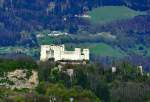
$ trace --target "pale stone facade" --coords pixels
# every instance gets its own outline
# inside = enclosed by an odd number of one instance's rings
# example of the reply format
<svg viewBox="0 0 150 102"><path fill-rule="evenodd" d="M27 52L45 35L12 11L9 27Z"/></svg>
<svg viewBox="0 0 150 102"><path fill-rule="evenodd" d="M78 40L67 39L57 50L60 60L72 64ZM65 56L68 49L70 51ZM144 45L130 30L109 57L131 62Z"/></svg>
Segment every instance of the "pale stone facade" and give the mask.
<svg viewBox="0 0 150 102"><path fill-rule="evenodd" d="M115 73L117 69L115 68L117 67L112 67L112 73Z"/></svg>
<svg viewBox="0 0 150 102"><path fill-rule="evenodd" d="M139 66L137 67L139 70L141 75L144 75L143 70L143 66Z"/></svg>
<svg viewBox="0 0 150 102"><path fill-rule="evenodd" d="M65 46L63 45L41 45L41 53L40 60L43 61L50 60L48 59L54 58L55 61L66 60L89 60L89 49L83 49L83 51L81 51L81 48L75 48L75 50L73 51L67 51L65 50Z"/></svg>

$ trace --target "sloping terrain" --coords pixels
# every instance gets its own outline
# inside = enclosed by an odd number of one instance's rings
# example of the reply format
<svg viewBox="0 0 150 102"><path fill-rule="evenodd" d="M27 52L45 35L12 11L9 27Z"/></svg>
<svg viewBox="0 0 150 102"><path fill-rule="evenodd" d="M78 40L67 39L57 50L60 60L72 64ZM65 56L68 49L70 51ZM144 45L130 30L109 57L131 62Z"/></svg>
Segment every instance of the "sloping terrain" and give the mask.
<svg viewBox="0 0 150 102"><path fill-rule="evenodd" d="M65 0L61 1L55 0L43 0L45 1L37 0L0 0L0 45L4 46L11 45L20 45L33 46L38 45L32 32L36 30L46 29L57 30L65 30L68 32L73 33L77 33L77 32L81 27L85 27L89 23L85 22L82 18L75 18L74 15L81 14L82 14L96 7L108 5L125 5L132 8L136 10L148 10L150 6L149 5L149 0L141 0L143 1L135 0L85 0L87 1L76 0L76 2L73 1L75 0ZM25 31L27 33L21 33Z"/></svg>
<svg viewBox="0 0 150 102"><path fill-rule="evenodd" d="M94 9L90 12L89 13L90 17L91 15L91 21L94 23L98 23L103 24L112 22L122 20L130 19L135 17L136 16L145 14L143 13L145 12L141 12L133 10L124 6L103 6L105 7L101 7Z"/></svg>
<svg viewBox="0 0 150 102"><path fill-rule="evenodd" d="M80 47L90 47L92 55L96 55L96 57L101 58L101 56L107 57L121 57L135 55L143 57L144 62L149 62L150 50L149 42L150 36L150 28L149 4L149 0L141 0L143 1L135 0L84 0L76 0L76 2L73 0L62 0L64 1L56 0L14 0L0 0L0 47L1 45L0 53L1 55L9 53L24 53L38 59L40 49L39 48L39 44L62 44L71 45L71 48L79 46ZM87 20L87 12L95 12L95 9L99 11L95 13L94 17L99 18L101 22L105 22L105 24L101 23L93 24L89 18ZM56 31L68 33L68 36L64 35L56 37L49 37L50 32L44 32L46 31ZM104 20L102 20L100 15L103 15ZM122 14L125 13L126 15Z"/></svg>

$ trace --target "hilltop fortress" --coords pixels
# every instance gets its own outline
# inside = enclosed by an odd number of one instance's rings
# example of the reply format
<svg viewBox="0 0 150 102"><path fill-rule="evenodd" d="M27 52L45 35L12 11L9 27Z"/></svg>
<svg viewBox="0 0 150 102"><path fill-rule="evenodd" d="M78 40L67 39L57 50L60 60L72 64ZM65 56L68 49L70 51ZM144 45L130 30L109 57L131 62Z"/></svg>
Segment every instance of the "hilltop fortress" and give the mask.
<svg viewBox="0 0 150 102"><path fill-rule="evenodd" d="M63 45L41 45L41 53L40 60L42 61L46 61L50 59L54 59L54 61L59 61L63 60L66 61L64 60L69 61L78 61L89 60L89 49L85 49L81 50L81 48L75 48L75 50L73 51L67 51L65 50L65 46Z"/></svg>

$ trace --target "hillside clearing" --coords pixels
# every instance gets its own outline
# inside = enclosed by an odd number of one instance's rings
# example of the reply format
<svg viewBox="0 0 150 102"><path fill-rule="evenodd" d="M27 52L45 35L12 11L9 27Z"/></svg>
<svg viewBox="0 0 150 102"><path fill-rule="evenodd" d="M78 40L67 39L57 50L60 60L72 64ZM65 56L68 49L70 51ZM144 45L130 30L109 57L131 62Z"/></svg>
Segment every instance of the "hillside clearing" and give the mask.
<svg viewBox="0 0 150 102"><path fill-rule="evenodd" d="M124 6L103 6L105 7L101 7L94 9L90 12L89 13L90 17L91 15L91 21L94 23L99 23L103 24L118 20L129 19L139 15L143 15L144 13L145 12L141 12L133 10Z"/></svg>

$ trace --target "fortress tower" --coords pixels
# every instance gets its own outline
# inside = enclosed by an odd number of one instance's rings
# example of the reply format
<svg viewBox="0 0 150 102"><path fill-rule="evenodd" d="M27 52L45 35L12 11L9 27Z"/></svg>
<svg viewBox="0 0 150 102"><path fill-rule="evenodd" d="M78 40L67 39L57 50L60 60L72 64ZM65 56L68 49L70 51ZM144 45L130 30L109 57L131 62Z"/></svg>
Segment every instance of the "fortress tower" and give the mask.
<svg viewBox="0 0 150 102"><path fill-rule="evenodd" d="M41 53L40 60L43 61L50 60L48 59L54 58L55 61L64 60L80 61L85 60L89 60L89 49L83 49L83 51L81 51L81 48L75 48L75 50L73 51L67 51L65 50L65 46L63 45L41 45Z"/></svg>

